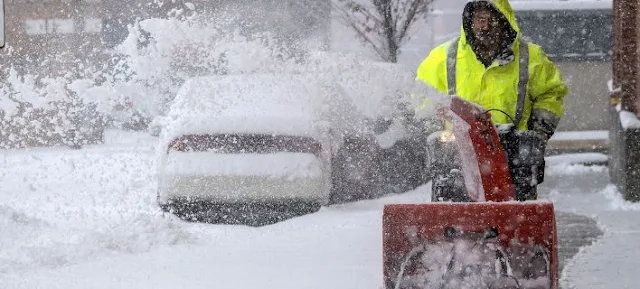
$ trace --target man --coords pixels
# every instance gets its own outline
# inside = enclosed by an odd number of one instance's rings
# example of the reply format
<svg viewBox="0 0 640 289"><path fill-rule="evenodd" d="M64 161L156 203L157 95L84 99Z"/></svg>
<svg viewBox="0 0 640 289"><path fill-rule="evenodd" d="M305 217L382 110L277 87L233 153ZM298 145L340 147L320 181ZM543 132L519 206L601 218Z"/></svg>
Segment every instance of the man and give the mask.
<svg viewBox="0 0 640 289"><path fill-rule="evenodd" d="M417 70L417 78L441 92L459 96L492 111L491 116L495 124L515 123L517 129L531 131L541 138L543 145L553 135L564 112L563 99L568 91L556 67L547 57L539 46L522 39L512 8L507 0L468 1L463 11L461 34L459 38L445 43L433 49Z"/></svg>

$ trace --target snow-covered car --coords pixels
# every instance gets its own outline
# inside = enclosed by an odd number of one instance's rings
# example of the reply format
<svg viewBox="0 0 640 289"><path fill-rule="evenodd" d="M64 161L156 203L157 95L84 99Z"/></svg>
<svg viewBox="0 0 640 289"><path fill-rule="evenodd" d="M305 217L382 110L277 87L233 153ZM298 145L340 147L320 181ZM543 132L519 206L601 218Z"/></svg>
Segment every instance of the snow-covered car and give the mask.
<svg viewBox="0 0 640 289"><path fill-rule="evenodd" d="M339 93L331 83L310 74L253 74L201 77L188 80L179 91L164 120L158 151L158 199L160 206L181 216L198 219L225 211L216 205L231 207L266 206L273 208L295 209L308 212L313 211L330 202L331 186L370 186L378 163L370 158L376 154L368 151L376 147L361 141L367 138L375 142L374 133L364 134L365 127L347 97Z"/></svg>

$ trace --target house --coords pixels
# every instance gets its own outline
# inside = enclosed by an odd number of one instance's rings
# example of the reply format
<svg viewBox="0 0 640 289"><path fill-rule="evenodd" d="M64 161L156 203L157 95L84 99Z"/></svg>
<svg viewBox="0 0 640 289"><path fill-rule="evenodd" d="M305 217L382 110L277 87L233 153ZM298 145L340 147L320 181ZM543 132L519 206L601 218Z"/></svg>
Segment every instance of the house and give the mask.
<svg viewBox="0 0 640 289"><path fill-rule="evenodd" d="M101 18L101 1L97 0L84 1L76 0L53 0L41 1L17 0L5 0L5 38L7 46L11 48L2 52L10 54L11 61L4 62L10 63L22 73L29 73L38 72L39 74L58 75L66 68L79 65L91 55L100 42ZM51 59L55 59L61 65L42 65Z"/></svg>

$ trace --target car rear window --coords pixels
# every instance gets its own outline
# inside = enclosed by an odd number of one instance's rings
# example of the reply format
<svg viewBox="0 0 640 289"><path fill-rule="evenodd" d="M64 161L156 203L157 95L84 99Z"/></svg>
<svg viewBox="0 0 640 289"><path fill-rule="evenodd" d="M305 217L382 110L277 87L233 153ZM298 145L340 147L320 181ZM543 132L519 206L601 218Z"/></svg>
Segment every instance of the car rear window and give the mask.
<svg viewBox="0 0 640 289"><path fill-rule="evenodd" d="M296 136L273 135L219 134L212 135L206 134L195 134L182 136L175 139L169 144L168 151L191 152L241 153L268 153L285 152L308 153L319 155L321 151L321 144L312 137Z"/></svg>

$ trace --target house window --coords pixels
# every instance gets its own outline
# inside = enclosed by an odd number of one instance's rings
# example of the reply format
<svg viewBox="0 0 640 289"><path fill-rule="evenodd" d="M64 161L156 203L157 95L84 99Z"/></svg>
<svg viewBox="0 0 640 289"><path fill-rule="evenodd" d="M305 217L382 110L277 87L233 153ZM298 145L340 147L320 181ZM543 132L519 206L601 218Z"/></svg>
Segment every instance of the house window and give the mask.
<svg viewBox="0 0 640 289"><path fill-rule="evenodd" d="M102 20L100 19L92 18L88 18L86 19L85 20L85 32L90 33L100 33L102 30Z"/></svg>
<svg viewBox="0 0 640 289"><path fill-rule="evenodd" d="M74 24L72 19L47 19L47 21L48 33L53 34L67 34L74 33Z"/></svg>
<svg viewBox="0 0 640 289"><path fill-rule="evenodd" d="M26 33L29 35L35 35L46 34L47 32L46 24L46 20L42 19L28 19L30 20L25 20L25 25Z"/></svg>
<svg viewBox="0 0 640 289"><path fill-rule="evenodd" d="M65 34L74 33L75 29L74 28L73 19L29 19L24 22L26 33L29 35L56 34Z"/></svg>
<svg viewBox="0 0 640 289"><path fill-rule="evenodd" d="M24 21L25 32L29 35L58 34L69 34L77 32L74 25L73 19L29 19ZM102 19L96 18L86 18L84 21L84 32L89 33L100 33L102 29Z"/></svg>

